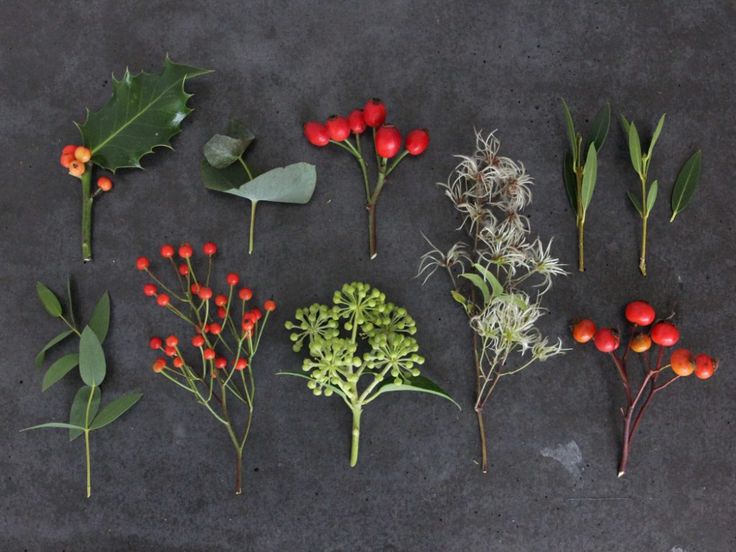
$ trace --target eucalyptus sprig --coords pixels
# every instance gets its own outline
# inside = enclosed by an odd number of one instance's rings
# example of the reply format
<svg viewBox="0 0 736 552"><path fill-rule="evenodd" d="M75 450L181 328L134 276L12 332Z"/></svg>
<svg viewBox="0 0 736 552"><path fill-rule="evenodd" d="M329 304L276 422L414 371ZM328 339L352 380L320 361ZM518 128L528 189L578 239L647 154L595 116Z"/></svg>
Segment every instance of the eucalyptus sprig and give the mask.
<svg viewBox="0 0 736 552"><path fill-rule="evenodd" d="M553 278L565 273L560 262L551 255L551 241L545 245L539 238L530 239L530 220L521 212L531 201L531 179L522 164L499 154L500 142L493 134L486 136L477 131L475 151L470 155L458 156L461 160L445 183L439 184L463 218L460 230L467 234L467 239L456 243L444 252L430 242L432 249L422 257L418 274L426 281L438 270L446 272L452 285L451 295L462 307L467 316L473 335L474 367L476 379L475 408L480 434L482 471L489 471L484 416L484 408L500 381L518 373L539 361L544 361L564 351L561 340L550 342L537 327L537 322L546 312L541 303L542 296L551 288Z"/></svg>
<svg viewBox="0 0 736 552"><path fill-rule="evenodd" d="M457 404L449 395L431 380L421 374L420 367L424 362L415 339L416 324L406 310L387 301L385 294L365 283L356 282L344 285L334 294L332 305L314 304L296 311L295 320L286 322L286 328L292 331L290 336L294 351L299 352L306 346L308 354L302 365L303 373L283 372L279 374L301 377L308 380L307 387L317 396L339 396L352 412L352 440L350 458L351 467L357 465L359 446L361 416L364 408L381 395L388 392L407 391L421 392L439 396Z"/></svg>
<svg viewBox="0 0 736 552"><path fill-rule="evenodd" d="M106 360L102 345L108 333L110 318L110 296L106 291L97 303L86 326L77 323L74 314L70 281L67 285L68 304L66 311L57 296L46 286L38 281L36 285L37 294L46 311L53 317L63 322L67 328L48 342L37 355L35 361L37 366L42 366L49 350L73 335L79 339L78 352L67 354L59 358L50 365L43 378L42 388L44 392L64 377L75 368L79 367L79 374L84 385L78 390L72 402L68 423L53 422L36 425L22 431L47 428L68 429L70 442L84 434L86 475L86 495L89 499L91 492L91 456L90 441L91 433L109 425L135 405L142 396L140 392L131 392L121 396L107 404L100 410L101 398L101 385L106 375Z"/></svg>
<svg viewBox="0 0 736 552"><path fill-rule="evenodd" d="M593 121L590 136L586 142L580 133L575 130L573 119L568 106L563 98L562 102L570 148L565 154L563 161L563 175L568 198L571 206L575 212L578 237L578 268L581 272L585 270L584 255L584 229L587 212L595 188L597 177L598 155L606 139L610 125L610 104L606 103L600 110Z"/></svg>

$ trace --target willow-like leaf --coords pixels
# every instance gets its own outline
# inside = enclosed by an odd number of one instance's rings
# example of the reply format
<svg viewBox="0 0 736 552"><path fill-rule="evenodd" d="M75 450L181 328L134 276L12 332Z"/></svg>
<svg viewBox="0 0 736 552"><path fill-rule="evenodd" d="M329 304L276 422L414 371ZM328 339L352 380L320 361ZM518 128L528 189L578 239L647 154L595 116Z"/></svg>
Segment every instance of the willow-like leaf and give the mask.
<svg viewBox="0 0 736 552"><path fill-rule="evenodd" d="M701 168L701 151L698 150L686 161L679 173L674 186L671 199L672 215L670 222L673 222L675 218L688 204L692 198L697 187L699 180Z"/></svg>

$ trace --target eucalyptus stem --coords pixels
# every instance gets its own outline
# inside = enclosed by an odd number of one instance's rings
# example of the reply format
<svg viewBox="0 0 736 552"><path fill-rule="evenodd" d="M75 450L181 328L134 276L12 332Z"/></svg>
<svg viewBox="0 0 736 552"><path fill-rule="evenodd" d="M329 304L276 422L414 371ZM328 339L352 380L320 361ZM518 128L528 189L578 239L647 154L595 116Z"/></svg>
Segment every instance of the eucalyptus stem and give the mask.
<svg viewBox="0 0 736 552"><path fill-rule="evenodd" d="M256 209L258 201L251 201L251 208L249 228L249 248L248 253L252 255L254 248L254 239L255 221Z"/></svg>
<svg viewBox="0 0 736 552"><path fill-rule="evenodd" d="M89 395L85 411L85 427L84 431L85 447L86 483L86 498L90 498L91 494L91 465L90 442L90 432L89 428L90 422L90 416L91 404L94 396L95 386L91 385Z"/></svg>
<svg viewBox="0 0 736 552"><path fill-rule="evenodd" d="M81 178L82 198L82 251L83 261L87 262L92 260L91 230L92 222L92 208L94 200L91 191L92 167L90 163Z"/></svg>

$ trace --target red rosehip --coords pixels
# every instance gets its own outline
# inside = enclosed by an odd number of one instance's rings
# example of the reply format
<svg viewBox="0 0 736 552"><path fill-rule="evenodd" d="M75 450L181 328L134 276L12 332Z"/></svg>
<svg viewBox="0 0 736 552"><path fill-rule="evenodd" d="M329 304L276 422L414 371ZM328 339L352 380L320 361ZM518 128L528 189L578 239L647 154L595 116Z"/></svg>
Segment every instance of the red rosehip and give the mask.
<svg viewBox="0 0 736 552"><path fill-rule="evenodd" d="M326 126L317 122L311 121L304 124L304 135L311 144L318 147L323 147L329 144L330 138L329 132Z"/></svg>
<svg viewBox="0 0 736 552"><path fill-rule="evenodd" d="M192 246L188 243L183 243L179 248L178 253L180 257L186 259L190 258L193 254L193 250Z"/></svg>
<svg viewBox="0 0 736 552"><path fill-rule="evenodd" d="M224 307L228 302L228 297L222 294L218 294L215 298L214 302L216 306L220 307Z"/></svg>
<svg viewBox="0 0 736 552"><path fill-rule="evenodd" d="M694 372L696 367L691 351L684 349L678 349L673 351L670 357L670 364L673 372L678 376L685 377L689 376Z"/></svg>
<svg viewBox="0 0 736 552"><path fill-rule="evenodd" d="M184 362L182 358L180 357L175 357L173 361L173 364L175 368L181 368L184 364Z"/></svg>
<svg viewBox="0 0 736 552"><path fill-rule="evenodd" d="M215 358L216 354L214 350L210 348L208 348L203 351L203 355L206 360L211 360Z"/></svg>
<svg viewBox="0 0 736 552"><path fill-rule="evenodd" d="M189 269L188 265L184 264L180 264L178 268L178 272L183 276L187 276L189 273Z"/></svg>
<svg viewBox="0 0 736 552"><path fill-rule="evenodd" d="M78 146L76 145L65 145L62 150L62 154L71 154L73 155Z"/></svg>
<svg viewBox="0 0 736 552"><path fill-rule="evenodd" d="M400 132L393 125L385 125L380 127L376 133L375 144L375 150L380 157L387 158L391 158L397 155L401 148L401 144L402 140Z"/></svg>
<svg viewBox="0 0 736 552"><path fill-rule="evenodd" d="M222 328L221 324L216 322L212 322L209 326L209 333L213 334L214 335L218 335L222 332Z"/></svg>
<svg viewBox="0 0 736 552"><path fill-rule="evenodd" d="M200 290L202 286L200 284L196 283L192 283L190 287L191 293L194 295L198 295Z"/></svg>
<svg viewBox="0 0 736 552"><path fill-rule="evenodd" d="M170 347L175 347L177 346L179 342L178 337L174 335L171 335L166 338L166 345Z"/></svg>
<svg viewBox="0 0 736 552"><path fill-rule="evenodd" d="M647 326L653 323L656 317L655 311L651 305L644 301L633 301L628 304L625 309L625 317L630 323L642 326Z"/></svg>
<svg viewBox="0 0 736 552"><path fill-rule="evenodd" d="M678 342L680 336L679 331L674 324L667 322L658 322L651 329L650 334L653 342L658 345L665 347L670 347L674 345Z"/></svg>
<svg viewBox="0 0 736 552"><path fill-rule="evenodd" d="M247 359L241 358L235 362L234 367L235 370L240 371L244 370L248 365Z"/></svg>
<svg viewBox="0 0 736 552"><path fill-rule="evenodd" d="M201 347L204 345L205 341L204 337L201 335L196 335L192 337L191 342L194 347Z"/></svg>
<svg viewBox="0 0 736 552"><path fill-rule="evenodd" d="M418 129L410 131L407 135L405 149L413 156L417 156L423 153L427 149L430 140L428 131L425 129Z"/></svg>
<svg viewBox="0 0 736 552"><path fill-rule="evenodd" d="M232 287L237 285L239 282L239 277L237 274L233 273L229 273L226 277L226 281L228 285Z"/></svg>
<svg viewBox="0 0 736 552"><path fill-rule="evenodd" d="M266 300L264 303L264 309L268 312L272 312L276 310L276 305L275 301L271 300Z"/></svg>
<svg viewBox="0 0 736 552"><path fill-rule="evenodd" d="M142 271L146 270L150 266L150 262L148 258L144 256L142 256L137 258L136 262L136 266L137 270Z"/></svg>
<svg viewBox="0 0 736 552"><path fill-rule="evenodd" d="M350 135L351 130L347 118L340 116L332 116L327 121L326 125L330 139L337 142L341 142L347 139Z"/></svg>
<svg viewBox="0 0 736 552"><path fill-rule="evenodd" d="M143 290L145 295L151 297L156 295L158 290L157 291L157 287L153 284L149 283L144 285Z"/></svg>
<svg viewBox="0 0 736 552"><path fill-rule="evenodd" d="M164 293L162 293L157 296L156 300L158 305L164 307L168 305L170 301L170 299L168 295Z"/></svg>
<svg viewBox="0 0 736 552"><path fill-rule="evenodd" d="M176 356L177 353L175 347L166 345L164 348L164 352L167 356L172 357Z"/></svg>
<svg viewBox="0 0 736 552"><path fill-rule="evenodd" d="M348 124L351 131L355 134L362 134L365 130L367 125L366 125L363 114L363 110L359 109L355 109L349 114L348 119Z"/></svg>
<svg viewBox="0 0 736 552"><path fill-rule="evenodd" d="M175 252L174 247L169 244L164 244L160 249L160 253L162 257L167 258L171 258L174 256Z"/></svg>
<svg viewBox="0 0 736 552"><path fill-rule="evenodd" d="M714 374L717 369L718 365L717 361L709 355L700 353L696 356L694 361L695 363L695 370L694 370L696 377L702 380L709 379Z"/></svg>
<svg viewBox="0 0 736 552"><path fill-rule="evenodd" d="M152 366L152 370L156 373L161 373L166 367L166 360L161 358L159 359L155 360Z"/></svg>
<svg viewBox="0 0 736 552"><path fill-rule="evenodd" d="M594 336L596 332L596 327L593 321L588 319L577 321L572 327L572 336L575 341L582 344L589 342Z"/></svg>
<svg viewBox="0 0 736 552"><path fill-rule="evenodd" d="M630 341L629 346L631 350L637 353L642 353L647 351L651 348L652 342L651 338L648 334L644 333L645 334L639 334L633 337Z"/></svg>
<svg viewBox="0 0 736 552"><path fill-rule="evenodd" d="M160 350L163 344L162 339L159 337L152 337L149 342L149 347L153 350Z"/></svg>
<svg viewBox="0 0 736 552"><path fill-rule="evenodd" d="M217 245L212 242L208 242L203 245L203 253L208 256L213 256L217 251Z"/></svg>
<svg viewBox="0 0 736 552"><path fill-rule="evenodd" d="M108 192L112 190L113 184L110 178L106 176L103 176L97 179L97 185L100 190L104 192Z"/></svg>
<svg viewBox="0 0 736 552"><path fill-rule="evenodd" d="M212 297L213 293L212 289L208 287L199 287L198 293L197 294L200 299L204 301L208 300Z"/></svg>
<svg viewBox="0 0 736 552"><path fill-rule="evenodd" d="M224 369L227 365L227 360L223 357L217 357L214 362L215 368L220 369Z"/></svg>
<svg viewBox="0 0 736 552"><path fill-rule="evenodd" d="M387 114L387 109L383 102L380 99L375 98L368 100L363 109L363 117L367 126L375 128L380 127L385 122Z"/></svg>
<svg viewBox="0 0 736 552"><path fill-rule="evenodd" d="M239 291L239 296L241 300L246 301L251 299L253 295L253 291L248 288L241 288Z"/></svg>
<svg viewBox="0 0 736 552"><path fill-rule="evenodd" d="M596 331L593 340L595 345L598 350L605 353L611 353L619 347L620 341L618 334L614 330L607 328L601 328Z"/></svg>

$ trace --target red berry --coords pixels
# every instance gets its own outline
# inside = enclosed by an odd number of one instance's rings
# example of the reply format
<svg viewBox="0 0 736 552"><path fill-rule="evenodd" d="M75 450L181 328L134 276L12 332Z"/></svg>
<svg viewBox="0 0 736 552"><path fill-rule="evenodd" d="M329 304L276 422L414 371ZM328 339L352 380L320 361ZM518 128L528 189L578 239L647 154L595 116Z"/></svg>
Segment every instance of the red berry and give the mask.
<svg viewBox="0 0 736 552"><path fill-rule="evenodd" d="M304 135L311 144L318 147L323 147L329 144L330 139L330 135L326 126L320 123L311 121L306 123L304 126Z"/></svg>
<svg viewBox="0 0 736 552"><path fill-rule="evenodd" d="M222 328L221 324L216 322L212 322L209 326L209 333L213 334L214 335L218 335L222 332Z"/></svg>
<svg viewBox="0 0 736 552"><path fill-rule="evenodd" d="M593 339L596 347L600 352L609 353L615 350L619 347L620 342L618 334L614 330L607 328L602 328L597 330Z"/></svg>
<svg viewBox="0 0 736 552"><path fill-rule="evenodd" d="M400 132L393 125L384 125L377 130L375 141L375 150L380 157L387 158L391 158L397 155L401 148L401 144L402 140Z"/></svg>
<svg viewBox="0 0 736 552"><path fill-rule="evenodd" d="M207 287L199 287L198 293L197 294L200 299L204 301L208 300L212 297L213 293L212 289Z"/></svg>
<svg viewBox="0 0 736 552"><path fill-rule="evenodd" d="M651 329L650 334L653 342L658 345L665 347L670 347L676 344L679 340L680 335L678 330L675 325L669 322L658 322Z"/></svg>
<svg viewBox="0 0 736 552"><path fill-rule="evenodd" d="M276 305L275 301L271 300L266 300L264 303L264 309L268 312L272 312L276 310Z"/></svg>
<svg viewBox="0 0 736 552"><path fill-rule="evenodd" d="M152 366L152 370L156 373L161 373L166 367L166 360L162 358L155 360Z"/></svg>
<svg viewBox="0 0 736 552"><path fill-rule="evenodd" d="M71 154L73 155L78 146L76 145L65 145L62 150L62 154Z"/></svg>
<svg viewBox="0 0 736 552"><path fill-rule="evenodd" d="M695 373L696 377L702 380L708 379L714 374L717 369L718 365L717 361L709 355L700 353L695 358Z"/></svg>
<svg viewBox="0 0 736 552"><path fill-rule="evenodd" d="M167 258L171 258L174 256L175 252L174 247L169 244L164 244L160 249L160 253L162 257Z"/></svg>
<svg viewBox="0 0 736 552"><path fill-rule="evenodd" d="M248 288L241 288L239 291L239 296L241 300L246 301L251 299L253 295L253 291Z"/></svg>
<svg viewBox="0 0 736 552"><path fill-rule="evenodd" d="M175 347L177 346L179 342L178 337L174 335L171 335L166 338L166 345L170 347Z"/></svg>
<svg viewBox="0 0 736 552"><path fill-rule="evenodd" d="M182 358L180 357L175 357L173 361L173 364L175 368L181 368L184 364L184 362Z"/></svg>
<svg viewBox="0 0 736 552"><path fill-rule="evenodd" d="M234 365L234 369L238 371L242 371L243 370L247 367L248 363L246 359L240 357Z"/></svg>
<svg viewBox="0 0 736 552"><path fill-rule="evenodd" d="M351 131L355 134L362 134L365 130L367 125L366 124L363 115L363 110L359 109L355 109L349 114L348 119L348 123Z"/></svg>
<svg viewBox="0 0 736 552"><path fill-rule="evenodd" d="M686 377L692 374L696 368L694 360L691 351L684 349L678 349L673 351L670 357L670 364L672 369L675 374L682 377Z"/></svg>
<svg viewBox="0 0 736 552"><path fill-rule="evenodd" d="M223 307L218 307L217 311L217 315L218 317L223 319L226 318L227 314L227 310Z"/></svg>
<svg viewBox="0 0 736 552"><path fill-rule="evenodd" d="M256 322L262 318L262 314L260 310L261 309L255 308L251 309L250 314L253 321Z"/></svg>
<svg viewBox="0 0 736 552"><path fill-rule="evenodd" d="M74 159L69 163L68 168L68 173L73 176L79 178L83 176L86 171L86 165L78 160Z"/></svg>
<svg viewBox="0 0 736 552"><path fill-rule="evenodd" d="M73 162L76 162L76 160L73 153L62 153L60 157L60 163L63 167L68 169Z"/></svg>
<svg viewBox="0 0 736 552"><path fill-rule="evenodd" d="M81 163L85 164L90 161L92 154L90 149L84 146L79 146L74 150L74 155L77 161Z"/></svg>
<svg viewBox="0 0 736 552"><path fill-rule="evenodd" d="M347 118L340 116L332 116L327 121L326 125L330 139L337 142L341 142L347 139L350 135L351 130Z"/></svg>
<svg viewBox="0 0 736 552"><path fill-rule="evenodd" d="M99 189L104 192L108 192L112 189L113 185L112 180L108 177L104 176L97 179L97 185Z"/></svg>
<svg viewBox="0 0 736 552"><path fill-rule="evenodd" d="M648 303L644 301L633 301L628 304L625 309L625 317L630 323L642 326L647 326L654 322L656 315L652 306Z"/></svg>
<svg viewBox="0 0 736 552"><path fill-rule="evenodd" d="M191 293L197 296L201 288L201 285L197 283L193 283L190 287Z"/></svg>
<svg viewBox="0 0 736 552"><path fill-rule="evenodd" d="M211 242L208 242L203 245L203 253L208 256L213 256L217 251L217 247L215 243Z"/></svg>
<svg viewBox="0 0 736 552"><path fill-rule="evenodd" d="M380 127L385 122L387 114L387 109L383 102L380 99L374 98L365 103L363 110L363 117L367 126L375 128Z"/></svg>
<svg viewBox="0 0 736 552"><path fill-rule="evenodd" d="M153 350L160 350L163 344L162 339L159 337L152 337L149 342L149 347Z"/></svg>
<svg viewBox="0 0 736 552"><path fill-rule="evenodd" d="M164 347L164 351L167 356L172 357L176 356L177 353L175 348L172 346L168 346L168 345Z"/></svg>
<svg viewBox="0 0 736 552"><path fill-rule="evenodd" d="M136 261L136 268L141 271L145 270L150 266L150 262L148 258L144 256L140 256Z"/></svg>
<svg viewBox="0 0 736 552"><path fill-rule="evenodd" d="M249 317L242 322L242 327L243 331L248 332L252 330L254 326L254 323Z"/></svg>
<svg viewBox="0 0 736 552"><path fill-rule="evenodd" d="M417 129L410 131L407 135L405 148L409 153L410 155L417 156L423 153L427 148L430 142L428 131L425 129Z"/></svg>
<svg viewBox="0 0 736 552"><path fill-rule="evenodd" d="M186 259L190 258L193 254L193 250L192 246L188 243L183 243L179 248L178 252L180 257Z"/></svg>
<svg viewBox="0 0 736 552"><path fill-rule="evenodd" d="M210 348L208 348L203 351L203 355L206 360L211 360L215 358L216 354L214 350Z"/></svg>
<svg viewBox="0 0 736 552"><path fill-rule="evenodd" d="M220 369L224 369L227 365L227 360L223 357L217 357L214 362L215 368Z"/></svg>
<svg viewBox="0 0 736 552"><path fill-rule="evenodd" d="M188 265L184 264L180 264L178 268L178 272L183 276L187 276L189 273L189 269Z"/></svg>
<svg viewBox="0 0 736 552"><path fill-rule="evenodd" d="M158 290L157 291L157 287L153 284L149 283L144 285L143 290L145 295L151 297L156 295Z"/></svg>
<svg viewBox="0 0 736 552"><path fill-rule="evenodd" d="M170 299L168 295L164 293L162 293L157 296L156 300L158 305L164 307L168 305L170 301Z"/></svg>
<svg viewBox="0 0 736 552"><path fill-rule="evenodd" d="M201 347L204 345L205 341L204 337L201 335L195 335L194 337L193 335L191 342L194 347Z"/></svg>
<svg viewBox="0 0 736 552"><path fill-rule="evenodd" d="M572 326L572 336L575 341L582 344L589 342L594 336L596 332L596 327L593 321L588 319L584 319L579 321Z"/></svg>
<svg viewBox="0 0 736 552"><path fill-rule="evenodd" d="M228 302L228 297L222 294L218 294L215 298L214 302L216 306L220 307L224 307Z"/></svg>
<svg viewBox="0 0 736 552"><path fill-rule="evenodd" d="M233 273L229 273L226 277L226 281L228 285L232 287L237 285L239 282L239 277L237 274Z"/></svg>
<svg viewBox="0 0 736 552"><path fill-rule="evenodd" d="M644 333L645 334L639 334L633 337L630 341L629 346L631 350L637 353L642 353L647 351L651 348L652 342L651 338L648 334Z"/></svg>

